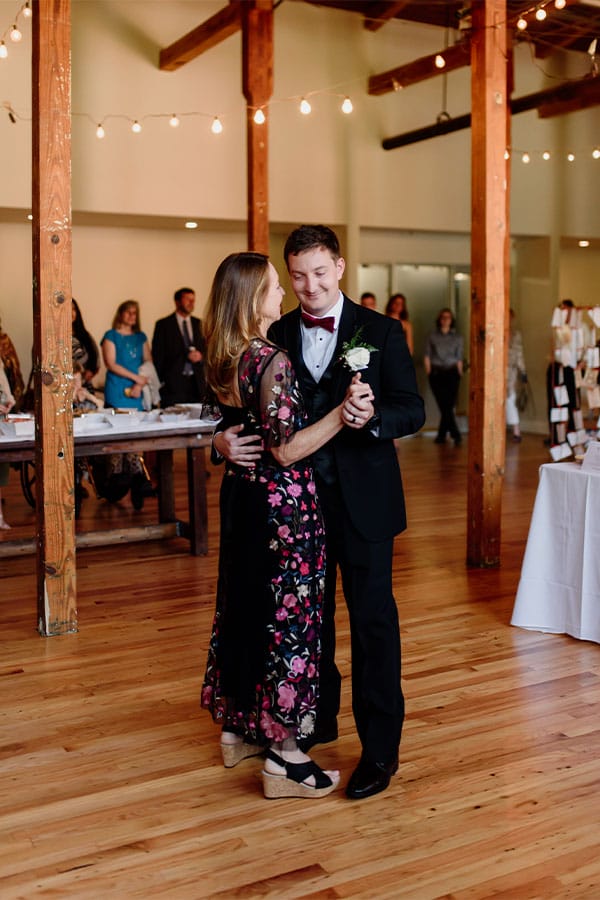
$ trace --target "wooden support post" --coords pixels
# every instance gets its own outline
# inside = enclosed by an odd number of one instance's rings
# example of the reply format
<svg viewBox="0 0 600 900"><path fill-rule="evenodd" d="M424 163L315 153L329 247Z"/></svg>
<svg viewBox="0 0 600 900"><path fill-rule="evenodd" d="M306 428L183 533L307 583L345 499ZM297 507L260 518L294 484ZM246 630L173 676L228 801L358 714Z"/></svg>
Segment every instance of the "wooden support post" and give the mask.
<svg viewBox="0 0 600 900"><path fill-rule="evenodd" d="M472 200L472 294L470 351L469 456L467 544L467 565L494 568L500 561L501 505L505 452L506 336L508 287L506 275L508 248L508 164L504 157L509 117L507 78L506 0L477 0L472 7Z"/></svg>
<svg viewBox="0 0 600 900"><path fill-rule="evenodd" d="M36 513L38 618L40 634L47 636L77 631L75 547L74 464L72 416L71 283L72 248L71 237L71 125L70 0L34 0L32 24L33 42L32 65L32 163L34 364L36 435Z"/></svg>
<svg viewBox="0 0 600 900"><path fill-rule="evenodd" d="M268 185L268 105L273 88L273 0L247 0L242 9L243 91L247 104L247 182L248 210L248 249L268 254L269 250ZM265 115L264 124L257 124L254 120L254 115L259 108Z"/></svg>

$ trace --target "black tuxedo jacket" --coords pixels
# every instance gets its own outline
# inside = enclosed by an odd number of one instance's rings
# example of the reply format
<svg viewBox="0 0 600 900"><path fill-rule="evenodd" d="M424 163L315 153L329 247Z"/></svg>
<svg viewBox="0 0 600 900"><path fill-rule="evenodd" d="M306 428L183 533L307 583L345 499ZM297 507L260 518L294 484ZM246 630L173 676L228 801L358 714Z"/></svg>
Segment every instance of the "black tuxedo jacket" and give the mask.
<svg viewBox="0 0 600 900"><path fill-rule="evenodd" d="M187 351L175 313L156 321L152 343L152 351L153 361L162 385L160 390L162 407L166 407L182 401L182 386L189 376L182 375L187 359ZM193 379L199 403L205 398L205 385L204 366L202 362L193 364ZM205 342L202 334L201 320L191 315L190 320L192 326L193 346L204 354L205 350Z"/></svg>
<svg viewBox="0 0 600 900"><path fill-rule="evenodd" d="M345 296L335 352L323 379L327 376L328 410L342 402L353 374L340 360L343 342L349 342L361 327L360 343L373 345L377 351L371 353L368 369L362 371L362 379L372 387L377 418L372 428L366 427L359 430L344 427L331 442L339 489L353 526L368 541L387 540L406 528L405 505L397 454L393 439L415 433L425 422L424 403L417 390L415 371L400 322L358 305ZM296 308L270 327L269 337L290 356L303 396L309 397L312 378L303 362L300 329L300 309ZM313 410L307 408L309 419L313 418Z"/></svg>

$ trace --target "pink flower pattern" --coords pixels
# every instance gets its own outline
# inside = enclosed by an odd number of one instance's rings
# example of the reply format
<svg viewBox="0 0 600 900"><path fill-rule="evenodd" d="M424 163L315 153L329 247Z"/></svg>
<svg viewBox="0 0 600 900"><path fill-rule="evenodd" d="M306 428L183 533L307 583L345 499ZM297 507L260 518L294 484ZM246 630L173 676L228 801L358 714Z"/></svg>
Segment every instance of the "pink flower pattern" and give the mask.
<svg viewBox="0 0 600 900"><path fill-rule="evenodd" d="M287 736L305 736L313 732L317 705L321 623L325 568L324 528L310 461L303 460L285 468L278 465L269 449L291 439L294 433L306 425L306 417L292 367L287 356L276 347L258 339L252 341L241 359L238 372L243 412L238 411L247 433L254 432L262 436L265 451L254 469L240 468L228 464L223 481L238 479L240 484L252 482L262 498L268 534L264 549L269 575L265 578L263 596L248 595L244 600L250 610L268 608L271 613L266 625L264 666L251 703L242 701L228 693L219 663L221 644L227 641L224 613L229 599L219 577L217 605L200 705L210 710L216 722L260 741L280 740ZM261 516L260 505L248 520L247 529L253 530L253 515ZM232 408L222 407L225 422Z"/></svg>

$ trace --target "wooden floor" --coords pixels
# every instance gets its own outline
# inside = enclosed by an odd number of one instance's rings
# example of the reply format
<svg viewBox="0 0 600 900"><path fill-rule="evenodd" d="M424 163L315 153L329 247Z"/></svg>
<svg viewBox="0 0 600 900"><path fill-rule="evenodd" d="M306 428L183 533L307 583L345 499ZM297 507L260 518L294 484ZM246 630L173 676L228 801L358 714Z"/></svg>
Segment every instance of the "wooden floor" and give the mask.
<svg viewBox="0 0 600 900"><path fill-rule="evenodd" d="M537 467L548 458L539 435L507 448L502 565L497 571L465 568L466 448L439 447L422 434L399 444L408 504L409 530L396 542L395 585L403 635L403 677L408 709L399 771L388 792L360 803L347 800L341 790L319 801L262 799L258 758L226 771L220 761L217 729L197 705L216 587L218 470L210 477L210 551L207 558L190 558L183 540L78 552L79 634L43 639L36 632L35 586L32 557L0 561L0 772L0 894L1 898L250 898L504 898L596 898L600 896L599 806L600 772L600 647L574 639L514 629L509 623L537 480ZM342 769L344 785L360 753L350 712L347 621L341 608L339 620L339 663L345 678L340 740L314 751L320 764ZM79 527L146 519L154 512L152 500L142 513L104 505L86 499ZM4 510L16 538L30 535L32 520L13 471ZM184 507L183 459L178 460L178 505Z"/></svg>

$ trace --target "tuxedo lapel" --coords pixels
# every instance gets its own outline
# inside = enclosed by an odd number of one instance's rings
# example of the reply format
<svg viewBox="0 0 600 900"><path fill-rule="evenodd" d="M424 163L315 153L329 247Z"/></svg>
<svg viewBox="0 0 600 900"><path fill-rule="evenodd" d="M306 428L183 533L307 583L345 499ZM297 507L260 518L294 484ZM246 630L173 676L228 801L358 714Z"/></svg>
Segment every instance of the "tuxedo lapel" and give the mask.
<svg viewBox="0 0 600 900"><path fill-rule="evenodd" d="M302 352L302 346L300 324L300 307L293 310L285 321L284 345L291 360L295 372L299 374L301 369L307 375L309 374L305 367Z"/></svg>
<svg viewBox="0 0 600 900"><path fill-rule="evenodd" d="M340 360L343 344L351 340L357 329L356 305L344 295L344 302L340 319L336 347L326 372L332 379L332 394L337 395L344 393L349 382L349 373Z"/></svg>

